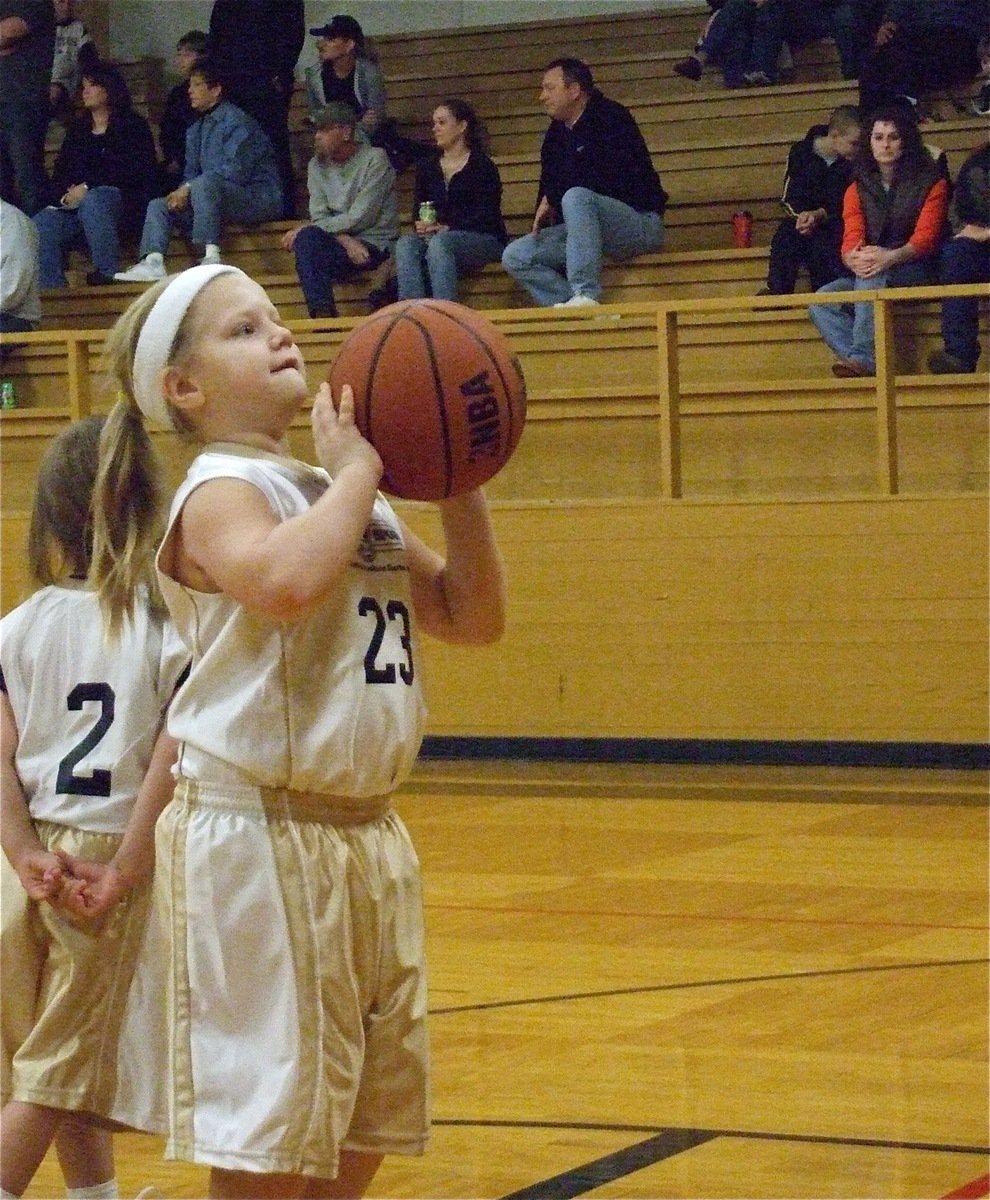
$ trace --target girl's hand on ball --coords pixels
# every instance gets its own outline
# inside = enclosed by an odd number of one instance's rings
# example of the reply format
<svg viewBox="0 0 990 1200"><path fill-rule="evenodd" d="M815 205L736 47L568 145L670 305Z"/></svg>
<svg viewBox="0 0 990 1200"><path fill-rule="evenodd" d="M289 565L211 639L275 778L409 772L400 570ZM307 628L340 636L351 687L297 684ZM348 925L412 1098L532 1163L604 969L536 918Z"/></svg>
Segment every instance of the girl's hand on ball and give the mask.
<svg viewBox="0 0 990 1200"><path fill-rule="evenodd" d="M383 471L382 461L374 447L362 435L355 424L353 391L349 385L343 385L338 407L334 405L329 383L322 383L313 401L311 420L315 449L321 464L333 477L351 464L363 465L379 479Z"/></svg>

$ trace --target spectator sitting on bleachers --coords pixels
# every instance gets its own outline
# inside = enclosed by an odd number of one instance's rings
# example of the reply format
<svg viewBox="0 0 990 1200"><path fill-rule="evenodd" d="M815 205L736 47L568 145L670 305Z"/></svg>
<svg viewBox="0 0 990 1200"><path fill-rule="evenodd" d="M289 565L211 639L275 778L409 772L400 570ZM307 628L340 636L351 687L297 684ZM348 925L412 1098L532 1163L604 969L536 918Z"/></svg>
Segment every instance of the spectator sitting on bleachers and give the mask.
<svg viewBox="0 0 990 1200"><path fill-rule="evenodd" d="M848 273L818 290L823 293L925 285L935 282L936 257L944 235L949 187L942 170L922 142L916 123L904 105L896 105L873 114L868 140L856 160L853 180L844 196L842 258ZM838 359L831 369L838 378L875 375L873 303L866 301L849 305L811 305L808 314Z"/></svg>
<svg viewBox="0 0 990 1200"><path fill-rule="evenodd" d="M147 120L134 110L128 86L118 68L99 62L83 71L81 90L83 113L68 127L53 168L51 195L53 202L34 216L40 239L41 287L62 289L68 285L64 270L64 255L71 245L85 244L93 267L86 280L91 285L110 283L120 267L121 238L137 236L149 199L157 193L158 169L153 136Z"/></svg>
<svg viewBox="0 0 990 1200"><path fill-rule="evenodd" d="M859 60L852 0L770 0L757 11L753 34L751 60L754 65L743 76L749 85L763 85L777 82L779 63L783 47L793 52L812 42L830 37L834 42L840 59L842 77L849 80L857 77Z"/></svg>
<svg viewBox="0 0 990 1200"><path fill-rule="evenodd" d="M930 92L972 82L981 70L978 47L983 37L990 33L990 4L985 0L887 0L873 43L860 65L860 107L866 114L903 96L913 104Z"/></svg>
<svg viewBox="0 0 990 1200"><path fill-rule="evenodd" d="M159 144L161 152L165 185L170 190L181 182L184 168L186 133L198 116L190 101L188 83L190 72L209 52L209 36L201 30L192 30L178 39L174 63L182 79L170 89L159 123Z"/></svg>
<svg viewBox="0 0 990 1200"><path fill-rule="evenodd" d="M771 240L767 284L758 294L782 295L794 293L799 268L803 265L807 268L813 291L844 274L840 251L843 230L842 219L843 197L852 177L851 161L858 151L861 129L859 109L842 105L832 113L828 124L812 126L803 140L790 148L781 202L788 215L778 226Z"/></svg>
<svg viewBox="0 0 990 1200"><path fill-rule="evenodd" d="M399 233L396 175L384 150L356 140L354 108L338 101L326 105L314 118L315 153L309 164L307 181L310 200L310 222L292 229L282 238L282 247L293 252L309 315L313 317L337 317L333 283L373 271L389 256Z"/></svg>
<svg viewBox="0 0 990 1200"><path fill-rule="evenodd" d="M770 81L769 72L776 72L776 56L772 65L759 58L759 46L754 60L754 33L758 11L768 4L779 4L779 0L722 0L712 18L707 22L701 37L691 55L675 64L673 69L675 73L696 82L700 80L705 66L710 63L721 67L724 85L728 88L740 88L747 82L746 76L764 75L766 83Z"/></svg>
<svg viewBox="0 0 990 1200"><path fill-rule="evenodd" d="M354 109L356 118L355 135L357 139L385 149L395 170L399 173L429 150L424 146L399 134L396 121L388 117L385 84L381 70L370 54L362 27L353 16L338 13L330 22L309 31L317 40L318 63L306 69L304 75L309 114L312 119L329 103L342 102Z"/></svg>
<svg viewBox="0 0 990 1200"><path fill-rule="evenodd" d="M950 208L950 218L955 235L942 246L939 262L939 282L945 284L990 282L990 141L967 158L959 171ZM979 297L947 297L941 303L941 325L944 348L933 351L928 360L929 369L936 373L974 372L980 355L978 335Z"/></svg>
<svg viewBox="0 0 990 1200"><path fill-rule="evenodd" d="M81 71L97 62L100 56L82 21L75 15L74 0L53 0L56 20L56 32L50 88L50 106L53 115L57 117L71 115L81 80Z"/></svg>
<svg viewBox="0 0 990 1200"><path fill-rule="evenodd" d="M304 74L309 116L314 119L330 102L341 101L354 109L356 120L355 132L358 140L370 140L375 131L386 119L386 96L383 76L379 66L367 54L363 29L354 17L342 14L333 17L329 23L309 30L315 38L319 60L317 64L307 68Z"/></svg>
<svg viewBox="0 0 990 1200"><path fill-rule="evenodd" d="M287 219L295 216L296 188L288 122L295 81L294 70L305 41L306 22L303 0L214 0L209 23L210 55L223 80L226 98L254 118L272 143L283 195L282 214Z"/></svg>
<svg viewBox="0 0 990 1200"><path fill-rule="evenodd" d="M12 204L0 198L0 332L6 333L31 331L36 328L41 319L39 284L38 235L32 220Z"/></svg>
<svg viewBox="0 0 990 1200"><path fill-rule="evenodd" d="M133 268L115 275L116 280L150 282L165 277L164 257L174 228L191 234L192 241L204 247L203 263L220 262L220 236L224 223L234 221L250 225L281 218L282 190L272 145L256 120L224 98L221 78L214 65L204 60L190 71L189 90L192 106L200 115L187 132L184 182L166 196L155 198L148 203L141 240L140 260Z"/></svg>
<svg viewBox="0 0 990 1200"><path fill-rule="evenodd" d="M473 107L461 99L444 99L432 114L432 125L438 152L417 165L413 215L415 230L400 237L395 250L398 299L430 297L457 301L459 272L500 261L507 239L501 208L502 187L498 169L486 152L484 130ZM431 222L422 220L421 207L424 203L433 204L435 219Z"/></svg>
<svg viewBox="0 0 990 1200"><path fill-rule="evenodd" d="M641 131L629 110L596 89L589 67L579 59L558 58L545 67L540 96L551 122L542 143L540 180L532 232L508 244L502 256L503 266L541 306L575 307L596 305L602 292L601 276L604 257L622 261L661 249L664 237L663 214L667 199Z"/></svg>

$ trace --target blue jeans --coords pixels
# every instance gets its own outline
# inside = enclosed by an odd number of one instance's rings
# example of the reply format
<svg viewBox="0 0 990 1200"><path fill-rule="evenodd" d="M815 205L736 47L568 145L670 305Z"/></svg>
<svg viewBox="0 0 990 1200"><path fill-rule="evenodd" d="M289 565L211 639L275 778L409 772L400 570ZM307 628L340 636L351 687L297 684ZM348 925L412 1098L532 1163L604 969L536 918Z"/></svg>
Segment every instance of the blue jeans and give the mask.
<svg viewBox="0 0 990 1200"><path fill-rule="evenodd" d="M875 372L874 317L872 301L852 304L811 305L808 309L809 316L829 346L838 357L862 363ZM922 286L933 282L933 271L929 261L916 261L902 264L869 279L863 279L844 276L818 289L818 294L847 291L869 291L895 287Z"/></svg>
<svg viewBox="0 0 990 1200"><path fill-rule="evenodd" d="M457 301L459 274L501 260L503 245L494 235L464 230L447 230L428 237L415 233L404 234L396 242L395 255L398 295L401 300L429 297Z"/></svg>
<svg viewBox="0 0 990 1200"><path fill-rule="evenodd" d="M977 297L944 298L941 310L941 328L946 351L964 363L968 371L975 371L980 353L978 337L979 301ZM955 237L944 244L939 261L939 282L946 284L990 282L990 244L963 237Z"/></svg>
<svg viewBox="0 0 990 1200"><path fill-rule="evenodd" d="M293 246L297 271L310 316L337 316L333 286L334 282L347 280L360 273L374 270L387 256L387 252L363 242L371 254L368 262L361 265L354 264L334 235L315 225L308 225L299 230Z"/></svg>
<svg viewBox="0 0 990 1200"><path fill-rule="evenodd" d="M547 227L509 243L501 257L504 267L530 294L538 306L547 306L564 302L578 293L597 300L602 293L601 276L604 257L622 261L658 250L663 246L664 230L662 216L655 212L639 212L623 202L582 187L574 187L565 192L561 203L562 223Z"/></svg>
<svg viewBox="0 0 990 1200"><path fill-rule="evenodd" d="M761 62L758 66L752 57L754 30L757 14L764 10L755 8L751 0L726 0L722 7L716 12L699 46L709 61L721 67L725 86L731 88L743 87L744 80L743 75L746 70L764 69ZM768 5L777 8L781 0L768 0ZM776 61L774 57L773 67L775 71Z"/></svg>
<svg viewBox="0 0 990 1200"><path fill-rule="evenodd" d="M75 210L45 207L33 217L39 236L40 287L45 288L63 288L68 285L64 272L64 254L69 247L85 243L94 269L109 278L120 269L119 259L120 247L119 229L122 210L122 193L117 187L99 186L88 190Z"/></svg>
<svg viewBox="0 0 990 1200"><path fill-rule="evenodd" d="M232 221L251 225L281 218L283 197L234 183L215 174L206 173L190 181L190 195L186 207L176 211L169 210L166 198L160 197L149 202L141 238L140 258L152 252L166 254L173 229L189 234L194 243L220 245L222 225Z"/></svg>

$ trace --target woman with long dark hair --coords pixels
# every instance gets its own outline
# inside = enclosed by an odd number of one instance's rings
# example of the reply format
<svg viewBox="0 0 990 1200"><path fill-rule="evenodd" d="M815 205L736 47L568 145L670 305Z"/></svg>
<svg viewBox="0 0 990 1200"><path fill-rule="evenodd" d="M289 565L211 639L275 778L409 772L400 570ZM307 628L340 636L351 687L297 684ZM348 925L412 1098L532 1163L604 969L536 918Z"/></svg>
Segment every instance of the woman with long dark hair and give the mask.
<svg viewBox="0 0 990 1200"><path fill-rule="evenodd" d="M484 130L472 106L461 99L446 99L436 106L431 119L437 151L418 163L413 214L415 232L400 236L395 251L399 299L429 297L457 300L459 274L500 260L507 238L501 211L502 186L497 168L486 152Z"/></svg>
<svg viewBox="0 0 990 1200"><path fill-rule="evenodd" d="M53 202L33 217L39 233L40 281L42 288L67 287L63 258L67 249L78 244L86 246L93 268L85 279L91 285L109 283L120 266L120 238L139 232L149 199L157 193L160 174L153 136L147 121L135 111L125 79L113 65L97 62L84 69L81 84L82 115L68 128L54 165L52 181Z"/></svg>
<svg viewBox="0 0 990 1200"><path fill-rule="evenodd" d="M936 282L936 256L945 235L949 187L941 164L932 158L921 139L916 122L906 107L892 106L874 113L843 204L842 261L848 273L817 290L821 293L923 285ZM836 356L832 371L839 378L875 375L873 303L864 302L851 305L812 305L808 314Z"/></svg>

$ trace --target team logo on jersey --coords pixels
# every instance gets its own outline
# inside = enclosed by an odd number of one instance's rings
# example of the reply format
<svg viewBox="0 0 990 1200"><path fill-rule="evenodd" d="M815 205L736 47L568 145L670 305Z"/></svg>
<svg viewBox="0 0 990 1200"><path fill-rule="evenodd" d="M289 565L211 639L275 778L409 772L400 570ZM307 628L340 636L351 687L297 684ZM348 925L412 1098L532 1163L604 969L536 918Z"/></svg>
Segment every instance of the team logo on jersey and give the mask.
<svg viewBox="0 0 990 1200"><path fill-rule="evenodd" d="M391 567L378 565L376 561L380 555L391 555L404 549L399 528L373 518L365 530L358 548L359 565L365 569L391 569Z"/></svg>

